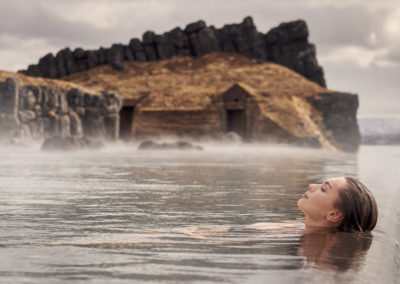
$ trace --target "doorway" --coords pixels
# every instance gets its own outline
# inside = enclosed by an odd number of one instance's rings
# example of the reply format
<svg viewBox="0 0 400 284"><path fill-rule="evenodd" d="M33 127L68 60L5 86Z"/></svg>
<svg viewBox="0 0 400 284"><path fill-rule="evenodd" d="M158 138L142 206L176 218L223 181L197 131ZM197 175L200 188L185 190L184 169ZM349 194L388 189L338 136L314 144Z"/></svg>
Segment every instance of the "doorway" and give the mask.
<svg viewBox="0 0 400 284"><path fill-rule="evenodd" d="M244 110L227 110L226 116L227 126L227 132L234 132L236 133L243 138L246 138L244 137L245 131L245 122L244 118L245 118Z"/></svg>
<svg viewBox="0 0 400 284"><path fill-rule="evenodd" d="M133 118L134 110L134 106L123 106L120 112L120 139L127 140L129 140L132 136Z"/></svg>

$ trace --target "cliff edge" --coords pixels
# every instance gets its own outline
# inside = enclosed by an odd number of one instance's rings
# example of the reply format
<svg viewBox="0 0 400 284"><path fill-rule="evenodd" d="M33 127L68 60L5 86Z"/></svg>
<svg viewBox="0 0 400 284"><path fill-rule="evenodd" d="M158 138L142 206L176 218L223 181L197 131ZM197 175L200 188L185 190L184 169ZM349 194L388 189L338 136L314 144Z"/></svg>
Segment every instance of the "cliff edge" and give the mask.
<svg viewBox="0 0 400 284"><path fill-rule="evenodd" d="M264 34L258 31L251 17L246 17L241 24L229 24L218 29L213 26L207 26L203 20L189 24L183 30L179 27L159 35L151 31L144 32L141 40L133 37L127 45L121 44L115 44L108 48L100 48L96 50L85 50L81 48L77 48L72 51L68 47L59 51L55 56L50 53L41 58L37 64L30 65L27 69L19 71L25 75L49 78L62 78L72 74L89 70L103 64L109 64L117 70L123 70L122 61L150 61L167 59L177 55L198 57L216 51L235 52L255 59L259 62L270 61L287 67L301 74L310 80L322 86L326 86L324 75L322 67L318 65L315 46L307 41L309 33L305 21L299 20L281 24Z"/></svg>

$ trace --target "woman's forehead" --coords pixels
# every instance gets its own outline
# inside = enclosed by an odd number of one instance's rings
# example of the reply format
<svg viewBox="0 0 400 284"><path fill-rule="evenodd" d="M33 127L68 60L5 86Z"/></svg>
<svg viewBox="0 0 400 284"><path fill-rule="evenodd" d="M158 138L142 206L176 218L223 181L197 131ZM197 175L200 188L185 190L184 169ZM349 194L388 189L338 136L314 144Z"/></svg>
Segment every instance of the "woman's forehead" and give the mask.
<svg viewBox="0 0 400 284"><path fill-rule="evenodd" d="M346 177L333 177L335 178L330 178L323 182L328 184L332 187L330 188L339 188L345 185L347 182L345 178Z"/></svg>

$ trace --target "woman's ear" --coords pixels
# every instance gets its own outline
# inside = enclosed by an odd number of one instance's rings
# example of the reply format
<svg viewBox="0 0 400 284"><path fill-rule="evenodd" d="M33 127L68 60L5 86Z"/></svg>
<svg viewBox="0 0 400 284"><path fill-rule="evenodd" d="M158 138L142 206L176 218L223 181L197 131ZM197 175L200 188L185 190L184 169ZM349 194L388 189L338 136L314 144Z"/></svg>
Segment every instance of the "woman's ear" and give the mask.
<svg viewBox="0 0 400 284"><path fill-rule="evenodd" d="M333 209L335 210L330 211L327 216L327 220L333 223L336 223L342 221L344 217L342 212L340 210L336 209Z"/></svg>

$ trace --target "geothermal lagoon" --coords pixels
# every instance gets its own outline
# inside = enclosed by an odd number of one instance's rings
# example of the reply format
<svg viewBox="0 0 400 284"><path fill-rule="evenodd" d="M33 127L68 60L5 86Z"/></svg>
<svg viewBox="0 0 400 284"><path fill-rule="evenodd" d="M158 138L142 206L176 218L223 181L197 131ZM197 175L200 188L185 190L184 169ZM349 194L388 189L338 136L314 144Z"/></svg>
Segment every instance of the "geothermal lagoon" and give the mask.
<svg viewBox="0 0 400 284"><path fill-rule="evenodd" d="M323 282L356 283L397 283L400 279L399 267L400 199L400 146L362 146L357 153L350 154L332 151L268 145L232 145L204 144L204 151L138 151L135 144L116 144L97 151L41 152L39 144L22 147L3 146L0 151L0 220L2 229L0 233L0 283L89 283L132 283L132 280L148 283L317 283ZM342 175L356 176L365 183L375 195L379 209L378 224L371 236L353 237L343 233L332 236L319 235L305 236L301 228L275 229L264 231L245 229L246 225L258 222L284 222L303 221L303 216L295 204L310 183L318 183L327 178ZM203 227L201 236L180 233L194 227Z"/></svg>

